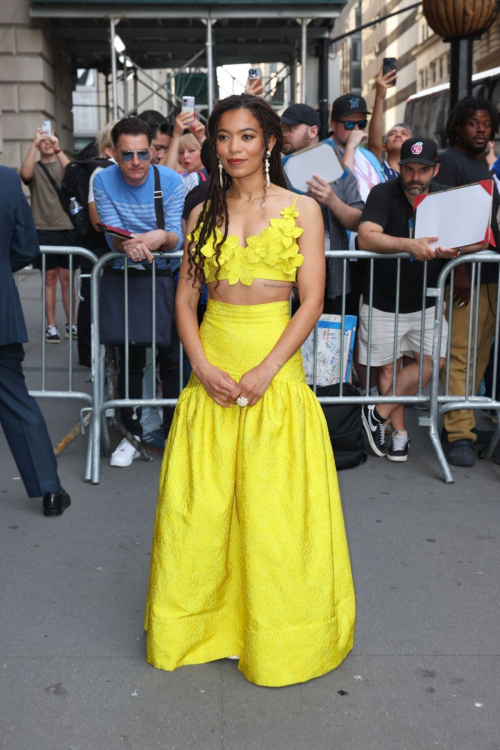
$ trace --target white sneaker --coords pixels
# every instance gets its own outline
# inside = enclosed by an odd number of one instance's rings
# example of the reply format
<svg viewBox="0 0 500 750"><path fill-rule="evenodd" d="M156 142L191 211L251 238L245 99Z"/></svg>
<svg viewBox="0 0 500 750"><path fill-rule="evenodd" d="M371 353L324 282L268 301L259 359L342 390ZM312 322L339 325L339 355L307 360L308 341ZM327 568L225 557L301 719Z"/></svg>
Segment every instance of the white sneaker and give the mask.
<svg viewBox="0 0 500 750"><path fill-rule="evenodd" d="M141 456L140 454L135 448L125 437L120 443L110 458L110 465L116 467L126 467L132 464L133 460ZM139 440L137 436L135 436Z"/></svg>

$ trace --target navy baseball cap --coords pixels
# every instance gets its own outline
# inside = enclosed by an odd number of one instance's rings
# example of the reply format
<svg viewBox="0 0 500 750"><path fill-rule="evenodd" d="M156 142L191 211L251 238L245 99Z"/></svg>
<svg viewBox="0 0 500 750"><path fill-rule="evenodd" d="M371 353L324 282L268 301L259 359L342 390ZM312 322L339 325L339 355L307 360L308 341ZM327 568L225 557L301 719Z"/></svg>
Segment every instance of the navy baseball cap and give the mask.
<svg viewBox="0 0 500 750"><path fill-rule="evenodd" d="M337 98L332 104L331 119L336 120L354 114L371 114L367 107L366 101L363 97L355 95L351 93L347 93Z"/></svg>
<svg viewBox="0 0 500 750"><path fill-rule="evenodd" d="M322 125L318 113L310 105L298 103L300 104L293 104L286 109L281 116L281 120L284 124L288 125L305 124L309 126L314 126L315 124L318 128Z"/></svg>
<svg viewBox="0 0 500 750"><path fill-rule="evenodd" d="M438 162L438 152L437 145L434 140L426 137L413 137L405 140L401 145L401 149L399 165L410 163L416 163L428 166L435 166Z"/></svg>

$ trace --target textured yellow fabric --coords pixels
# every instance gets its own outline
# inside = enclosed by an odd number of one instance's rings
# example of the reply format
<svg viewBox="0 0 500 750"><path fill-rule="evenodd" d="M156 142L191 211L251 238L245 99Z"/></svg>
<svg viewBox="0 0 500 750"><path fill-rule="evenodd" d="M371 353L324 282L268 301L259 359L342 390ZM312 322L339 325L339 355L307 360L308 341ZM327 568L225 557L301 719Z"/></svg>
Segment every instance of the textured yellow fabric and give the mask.
<svg viewBox="0 0 500 750"><path fill-rule="evenodd" d="M159 669L172 670L183 665L203 663L232 655L240 656L239 667L247 679L262 686L281 686L305 681L334 669L345 657L353 645L355 604L348 549L332 449L321 407L305 380L299 351L280 369L262 399L254 407L220 407L208 395L194 374L179 399L164 455L155 524L150 581L145 619L148 661ZM208 359L238 381L244 373L261 362L275 345L290 319L288 302L246 306L236 306L210 300L199 334Z"/></svg>
<svg viewBox="0 0 500 750"><path fill-rule="evenodd" d="M231 286L239 282L250 287L254 278L280 280L294 282L296 278L297 268L303 264L304 258L300 253L296 240L303 233L303 229L296 226L295 219L300 214L294 209L298 195L293 204L281 211L282 218L270 218L270 225L257 235L246 238L246 247L242 247L237 236L229 235L221 246L219 260L220 268L217 278L221 280L227 280ZM197 250L204 258L205 282L216 281L217 263L215 256L215 247L223 238L223 234L216 227L216 241L211 237L205 245ZM201 225L189 237L189 241L198 241Z"/></svg>

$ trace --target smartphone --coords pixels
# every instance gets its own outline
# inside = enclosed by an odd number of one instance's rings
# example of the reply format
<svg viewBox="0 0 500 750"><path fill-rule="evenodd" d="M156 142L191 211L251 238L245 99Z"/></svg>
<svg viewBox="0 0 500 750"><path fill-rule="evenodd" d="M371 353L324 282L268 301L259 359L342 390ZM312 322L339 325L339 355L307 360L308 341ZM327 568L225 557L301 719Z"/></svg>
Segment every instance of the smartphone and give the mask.
<svg viewBox="0 0 500 750"><path fill-rule="evenodd" d="M260 67L256 68L250 68L248 72L248 78L251 79L261 79L262 77L262 71Z"/></svg>
<svg viewBox="0 0 500 750"><path fill-rule="evenodd" d="M51 122L50 120L45 120L47 121L42 121L41 125L41 129L45 132L50 136L54 135L53 134Z"/></svg>
<svg viewBox="0 0 500 750"><path fill-rule="evenodd" d="M392 71L397 71L397 62L396 58L390 57L392 58L383 58L383 68L382 72L384 76L385 75ZM396 79L391 83L387 85L396 86Z"/></svg>
<svg viewBox="0 0 500 750"><path fill-rule="evenodd" d="M194 120L195 104L195 97L191 96L182 96L182 112L188 112L193 115L193 118L189 124L193 124Z"/></svg>

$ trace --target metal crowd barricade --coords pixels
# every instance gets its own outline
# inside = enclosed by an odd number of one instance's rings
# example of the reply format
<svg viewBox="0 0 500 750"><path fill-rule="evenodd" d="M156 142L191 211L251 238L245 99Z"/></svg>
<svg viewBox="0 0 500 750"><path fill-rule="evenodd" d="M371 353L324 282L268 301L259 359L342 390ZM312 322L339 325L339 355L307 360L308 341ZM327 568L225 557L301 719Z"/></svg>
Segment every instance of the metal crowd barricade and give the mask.
<svg viewBox="0 0 500 750"><path fill-rule="evenodd" d="M342 261L343 273L340 336L342 342L345 334L347 273L348 264L353 260L364 261L368 263L368 299L363 300L368 306L366 388L363 395L344 395L344 384L340 378L338 396L318 397L321 404L389 404L418 405L429 408L430 416L419 418L419 425L429 428L430 437L446 481L452 481L439 438L438 425L440 414L452 409L467 408L500 408L500 401L474 396L461 396L439 395L439 359L444 311L444 290L447 277L459 263L475 261L479 263L492 260L499 263L500 256L486 252L457 259L447 265L441 274L436 288L427 288L427 264L424 264L422 288L422 311L417 392L413 395L396 395L396 384L398 369L398 355L397 344L399 321L401 274L401 260L410 258L406 253L384 255L370 252L345 250L327 252L325 257ZM177 398L129 399L128 290L128 264L124 268L125 298L124 320L125 324L125 398L105 398L104 393L104 368L105 352L99 341L99 282L103 267L111 260L124 257L122 253L110 252L94 265L91 282L92 314L92 360L100 366L94 366L92 428L91 440L93 444L91 478L92 483L99 483L101 439L108 445L106 412L113 408L144 406L175 406ZM389 394L374 396L370 394L370 374L373 367L372 362L373 305L374 291L374 263L397 262L395 319L392 368L392 386ZM432 354L425 361L424 344L426 301L428 297L436 299ZM153 354L152 375L155 389L156 365L155 336L155 297L153 293L151 310L153 335L152 346ZM424 394L424 362L431 362L431 395ZM183 386L183 349L180 343L180 374L179 393ZM339 347L340 373L344 372L344 346ZM315 355L312 388L317 393L317 368ZM498 306L497 302L495 362L498 358ZM317 355L318 330L318 325L314 330L314 351ZM155 285L155 264L152 264L152 289ZM168 254L170 258L182 258L182 252ZM496 427L496 441L500 440L500 427ZM471 361L476 362L477 343ZM476 387L475 374L472 379L472 392ZM448 344L448 364L450 356L450 337ZM471 341L472 321L468 330ZM494 451L493 440L488 455ZM165 257L155 252L155 257ZM475 328L477 333L477 314Z"/></svg>
<svg viewBox="0 0 500 750"><path fill-rule="evenodd" d="M92 362L96 364L93 382L93 403L99 406L92 412L92 430L91 437L93 445L92 454L91 482L95 484L99 483L100 467L101 439L108 447L109 441L106 418L106 412L111 409L125 407L148 406L175 406L178 399L129 399L129 349L128 272L129 264L125 262L123 271L125 288L124 296L125 356L125 399L106 398L104 394L105 364L105 347L100 344L99 325L99 290L102 271L106 264L117 258L124 259L124 254L120 252L110 252L100 258L93 268L91 279L91 294L92 316L91 320L92 342ZM156 296L153 292L156 285L156 263L152 263L151 285L152 343L152 363L153 393L156 393ZM180 343L180 392L183 386L183 347ZM182 251L168 253L168 259L181 259L183 255ZM154 252L153 257L165 259L165 254Z"/></svg>
<svg viewBox="0 0 500 750"><path fill-rule="evenodd" d="M69 288L69 319L72 320L74 306L72 277L74 256L84 257L93 264L97 262L98 258L95 254L85 248L70 246L60 246L42 245L40 248L42 269L42 303L41 326L42 347L41 390L29 390L30 395L37 399L81 400L86 402L88 406L81 409L80 413L81 417L82 433L84 435L84 413L93 410L93 402L92 395L86 392L73 390L73 351L71 325L68 352L68 390L50 390L46 388L46 339L45 335L46 321L45 313L46 291L46 254L68 255L70 283ZM85 481L90 481L91 475L91 460L92 442L89 435L85 472L84 477ZM77 294L81 300L80 287L82 278L88 278L89 274L79 274L78 281Z"/></svg>
<svg viewBox="0 0 500 750"><path fill-rule="evenodd" d="M438 458L445 482L450 484L454 480L443 450L440 438L441 426L445 414L454 410L475 410L482 409L497 410L497 425L484 455L485 458L491 458L500 439L500 395L497 390L499 354L500 296L497 292L496 308L491 310L495 317L492 388L491 396L478 395L477 366L478 336L482 263L495 263L498 267L496 283L500 289L500 255L490 251L483 251L464 255L447 263L440 274L435 292L436 300L433 358L429 418L420 418L420 426L428 426L430 437ZM466 364L465 387L463 394L450 394L451 335L453 320L454 270L465 263L470 264L471 291L468 311L467 354ZM440 383L439 360L444 313L446 303L448 307L449 336L446 357L444 383L444 393L440 394Z"/></svg>

